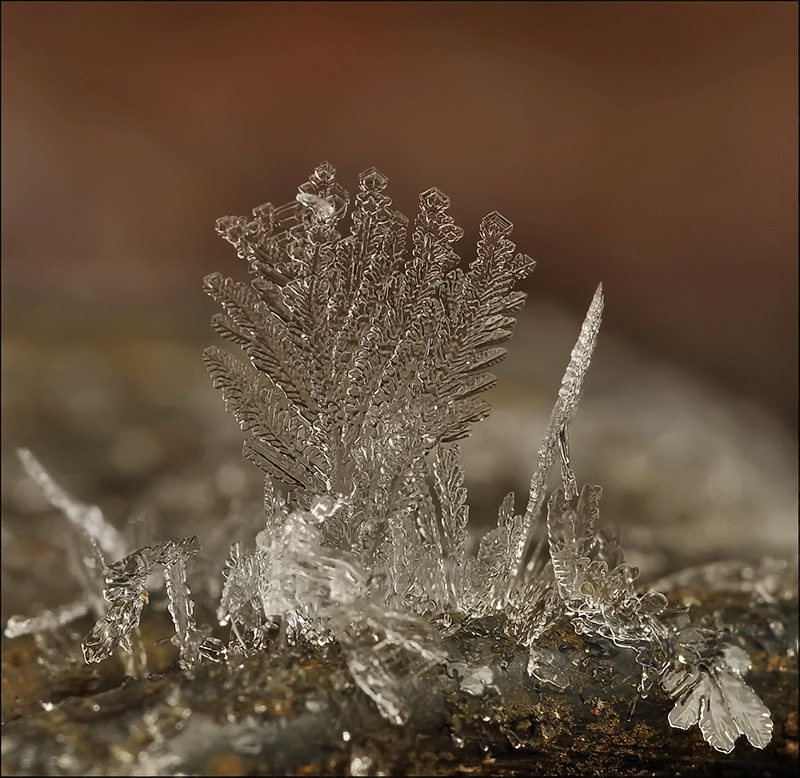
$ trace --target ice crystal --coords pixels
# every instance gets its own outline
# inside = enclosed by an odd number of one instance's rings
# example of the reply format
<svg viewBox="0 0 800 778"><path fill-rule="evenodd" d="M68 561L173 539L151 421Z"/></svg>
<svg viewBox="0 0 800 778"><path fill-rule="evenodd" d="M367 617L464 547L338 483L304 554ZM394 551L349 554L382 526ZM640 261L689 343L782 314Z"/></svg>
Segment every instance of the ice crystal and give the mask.
<svg viewBox="0 0 800 778"><path fill-rule="evenodd" d="M460 681L460 688L467 693L476 696L480 696L484 694L488 687L492 684L493 678L493 674L491 668L484 666L470 670Z"/></svg>
<svg viewBox="0 0 800 778"><path fill-rule="evenodd" d="M188 592L184 591L185 578L180 571L186 560L201 549L197 536L174 541L168 540L155 546L139 549L118 562L105 568L105 579L104 596L111 604L107 614L97 622L82 644L86 662L99 662L107 658L121 645L127 650L131 650L131 633L138 627L143 606L149 599L147 584L148 576L159 566L164 567L170 601L170 609L178 631L178 641L183 654L191 654L188 632L192 629L191 609L187 607ZM175 566L179 566L177 570L170 571Z"/></svg>
<svg viewBox="0 0 800 778"><path fill-rule="evenodd" d="M180 665L185 669L190 669L196 666L202 656L213 661L220 661L225 655L227 650L220 640L210 637L210 628L198 628L193 616L194 602L191 596L191 591L187 583L185 565L188 554L179 546L170 549L170 559L163 561L165 585L168 597L168 606L176 631L172 641L180 650Z"/></svg>
<svg viewBox="0 0 800 778"><path fill-rule="evenodd" d="M685 729L698 724L706 741L716 749L726 753L731 752L739 735L745 735L753 747L764 748L771 739L773 724L768 710L758 696L743 680L743 675L752 668L747 654L739 646L730 646L715 655L704 655L707 644L694 629L689 628L680 633L676 641L681 650L680 660L682 665L679 670L668 670L662 681L664 688L677 703L669 715L669 722L674 728Z"/></svg>
<svg viewBox="0 0 800 778"><path fill-rule="evenodd" d="M244 455L264 473L264 522L252 545L238 541L231 544L216 612L219 624L231 630L227 646L196 623L186 564L201 548L196 536L147 546L131 553L97 507L82 505L67 495L27 450L19 453L27 472L73 525L84 600L34 617L9 620L6 635L53 630L91 610L98 621L82 644L86 662L100 662L120 647L129 652L148 596L147 577L161 567L182 668L190 671L202 660L280 649L290 643L337 644L356 686L396 725L407 723L428 675L447 665L466 695L478 698L494 687L503 665L489 667L485 660L449 662L443 639L482 621L498 623L508 639L529 650L528 674L556 693L571 685L572 661L541 642L555 622L633 652L642 669L641 695L657 680L676 703L668 722L681 730L697 724L710 746L728 752L740 734L762 749L773 731L769 712L743 678L750 660L728 635L701 632L658 591L638 592L636 575L612 531L598 527L600 487L579 484L570 463L568 434L596 343L604 304L602 287L597 287L574 347L539 452L525 511L517 515L513 492L501 502L496 526L482 537L475 557L467 553L469 511L458 443L490 410L480 395L495 382L490 368L501 360L524 295L513 287L534 268L531 259L515 252L509 221L496 212L481 220L476 257L464 267L451 245L463 235L447 212L450 200L435 187L423 193L406 252L407 218L391 208L384 176L373 168L361 174L348 231L342 226L351 199L324 162L286 206L258 206L251 216L220 218L216 228L248 265L249 284L214 274L204 280L205 289L222 307L212 326L247 358L211 346L203 356L214 383L245 434ZM548 496L548 479L558 457L562 486ZM353 755L352 773L367 774L371 757ZM219 558L233 540L218 530Z"/></svg>
<svg viewBox="0 0 800 778"><path fill-rule="evenodd" d="M83 504L71 497L62 487L58 485L39 461L26 449L19 449L18 454L19 458L29 476L39 486L47 500L55 507L62 511L71 523L84 535L90 538L107 558L119 558L127 554L127 544L115 527L107 522L98 506Z"/></svg>
<svg viewBox="0 0 800 778"><path fill-rule="evenodd" d="M228 217L219 221L217 230L236 247L254 277L249 285L213 274L205 280L206 289L225 309L213 322L218 332L245 351L247 363L213 347L206 352L206 362L230 409L248 435L244 455L289 489L296 504L309 506L315 495L345 496L341 510L323 526L326 545L353 553L369 573L380 567L392 595L402 598L409 583L406 567L392 549L400 545L444 574L445 580L431 580L418 594L441 605L456 598L454 574L463 542L464 512L456 502L453 515L436 514L428 483L426 455L438 446L459 439L489 411L480 394L495 382L489 368L503 358L515 311L523 304L524 294L513 290L514 283L532 270L532 260L514 252L510 223L495 212L482 220L477 257L463 270L451 245L462 233L447 213L448 199L436 188L422 194L409 255L405 251L407 219L390 207L385 177L373 168L361 175L348 236L337 231L350 199L335 181L332 166L323 163L302 188L297 202L278 208L266 204L255 210L252 219ZM453 468L444 452L441 468Z"/></svg>
<svg viewBox="0 0 800 778"><path fill-rule="evenodd" d="M584 486L574 507L562 489L557 490L550 499L548 517L551 559L559 594L577 631L601 635L624 647L635 647L641 643L667 639L667 632L657 617L668 605L665 596L655 591L638 596L633 585L639 571L625 563L623 552L613 536L601 536L595 527L599 512L600 487Z"/></svg>
<svg viewBox="0 0 800 778"><path fill-rule="evenodd" d="M368 603L338 611L333 619L334 631L346 654L348 667L359 687L374 700L383 715L396 724L405 724L411 713L410 702L417 683L431 669L442 662L446 655L440 645L435 626L414 614L387 610Z"/></svg>
<svg viewBox="0 0 800 778"><path fill-rule="evenodd" d="M8 638L13 638L28 634L34 634L49 631L54 631L80 618L90 612L90 604L84 600L79 600L52 610L48 610L32 617L13 616L9 618L4 633Z"/></svg>
<svg viewBox="0 0 800 778"><path fill-rule="evenodd" d="M26 449L19 449L18 456L29 477L37 484L47 500L64 514L71 524L73 531L69 536L70 569L81 585L88 603L98 618L104 616L107 606L103 595L106 558L119 558L127 554L127 544L115 528L106 521L99 507L86 505L74 499L58 484L33 454ZM69 612L77 614L77 610L62 612L62 618Z"/></svg>
<svg viewBox="0 0 800 778"><path fill-rule="evenodd" d="M598 286L570 358L540 451L525 512L515 516L513 493L501 505L496 528L483 536L476 559L466 556L468 508L456 441L489 412L479 395L495 381L488 369L499 360L524 295L512 287L534 267L530 258L514 254L510 223L495 212L482 221L476 259L464 270L451 246L462 234L446 212L450 201L435 188L422 194L409 254L404 253L406 219L391 209L384 176L372 168L361 175L348 235L338 230L350 201L325 162L300 189L294 204L255 208L252 217L225 217L217 228L249 265L250 285L213 275L206 278L206 291L224 307L213 323L219 333L245 351L247 363L213 347L206 352L206 365L247 437L244 454L267 474L268 503L275 500L271 477L285 488L288 502L271 511L254 556L232 551L220 614L243 643L240 626L254 634L272 619L284 620L302 634L326 635L326 623L346 652L353 677L387 717L400 723L408 714L400 679L417 678L437 661L435 635L418 618L456 611L473 618L504 611L510 635L530 647L529 673L564 688L569 672L535 642L560 617L568 618L575 629L635 650L643 668L642 694L655 677L680 700L707 699L699 657L680 682L669 664L679 652L677 634L662 617L668 602L659 592L636 593L636 575L612 533L596 529L600 487L586 486L580 491L569 460L568 433L599 331L604 301ZM754 733L751 742L764 747L764 722L754 720L755 703L733 683L734 671L716 670L716 690L725 687L737 731ZM706 739L718 749L729 741L710 725L714 713L697 718ZM563 486L547 502L547 477L559 456ZM474 674L473 691L484 688L482 676Z"/></svg>
<svg viewBox="0 0 800 778"><path fill-rule="evenodd" d="M532 531L535 520L540 516L546 497L546 485L549 472L560 449L562 455L562 478L565 490L571 498L578 489L565 451L569 424L576 410L585 376L596 344L604 306L604 298L601 284L597 289L585 318L578 340L572 352L550 420L545 437L539 451L537 468L531 481L529 500L525 513L512 533L510 546L511 556L511 582L520 585L533 575L535 562L540 555L534 552Z"/></svg>

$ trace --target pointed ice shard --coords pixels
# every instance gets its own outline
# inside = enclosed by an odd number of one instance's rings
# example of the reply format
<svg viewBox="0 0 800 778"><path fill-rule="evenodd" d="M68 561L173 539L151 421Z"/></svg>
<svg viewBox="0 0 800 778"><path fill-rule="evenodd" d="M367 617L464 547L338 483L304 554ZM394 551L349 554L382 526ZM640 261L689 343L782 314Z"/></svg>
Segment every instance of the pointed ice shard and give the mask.
<svg viewBox="0 0 800 778"><path fill-rule="evenodd" d="M74 531L67 535L67 549L70 570L83 589L84 594L96 617L100 618L106 613L107 605L103 593L106 564L101 547L101 541L115 553L125 544L114 528L106 523L98 507L85 505L73 499L63 488L59 486L32 453L26 449L17 449L18 456L29 477L38 485L46 499L67 517Z"/></svg>
<svg viewBox="0 0 800 778"><path fill-rule="evenodd" d="M597 288L584 320L577 342L573 349L550 420L547 430L539 451L537 468L531 480L529 501L520 526L513 534L510 581L506 595L507 600L512 588L520 585L526 577L526 556L534 522L541 513L545 501L547 478L558 451L559 445L564 446L566 439L566 429L576 410L584 379L593 354L600 326L604 303L601 283ZM572 470L565 467L565 474Z"/></svg>
<svg viewBox="0 0 800 778"><path fill-rule="evenodd" d="M52 610L45 611L33 617L12 616L8 621L4 631L6 637L13 638L28 634L34 634L48 630L53 631L82 617L90 612L90 606L86 600L81 599Z"/></svg>
<svg viewBox="0 0 800 778"><path fill-rule="evenodd" d="M125 556L127 552L127 544L119 532L107 522L98 506L84 504L71 497L52 477L40 462L28 449L22 448L16 450L20 461L29 476L40 488L43 494L52 505L62 511L72 524L86 532L99 546L105 556L110 559L115 560Z"/></svg>

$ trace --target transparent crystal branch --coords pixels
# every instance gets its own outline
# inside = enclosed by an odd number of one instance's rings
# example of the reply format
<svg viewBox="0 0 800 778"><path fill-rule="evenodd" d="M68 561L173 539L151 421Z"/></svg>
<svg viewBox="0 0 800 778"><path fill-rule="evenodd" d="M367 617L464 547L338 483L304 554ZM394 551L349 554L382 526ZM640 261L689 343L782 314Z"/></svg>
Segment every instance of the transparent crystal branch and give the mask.
<svg viewBox="0 0 800 778"><path fill-rule="evenodd" d="M46 610L32 617L11 616L8 621L4 631L6 637L13 638L28 634L33 634L46 631L54 631L88 614L91 609L89 604L84 598L61 606L52 610Z"/></svg>
<svg viewBox="0 0 800 778"><path fill-rule="evenodd" d="M585 376L593 354L601 322L604 303L601 283L595 293L583 323L579 337L573 350L560 388L557 402L552 411L548 427L539 451L537 468L531 481L528 505L520 523L512 533L509 585L506 591L506 602L513 587L522 585L528 575L532 546L532 530L534 523L541 514L546 496L547 477L557 455L559 446L563 446L568 425L576 410Z"/></svg>
<svg viewBox="0 0 800 778"><path fill-rule="evenodd" d="M462 594L468 532L469 508L467 504L467 491L464 485L464 475L460 465L460 448L456 445L439 446L433 468L435 489L439 504L440 530L442 541L442 552L445 568L445 584L450 603L455 609L459 609Z"/></svg>
<svg viewBox="0 0 800 778"><path fill-rule="evenodd" d="M217 662L224 656L226 651L222 643L218 639L210 637L206 628L199 629L193 617L194 603L186 578L186 553L175 555L174 560L164 566L164 577L168 600L168 607L177 633L171 640L180 650L180 664L183 669L192 670L203 656Z"/></svg>
<svg viewBox="0 0 800 778"><path fill-rule="evenodd" d="M158 565L164 567L172 589L170 596L170 609L179 633L178 643L182 648L182 654L190 650L185 642L191 621L191 608L187 603L190 594L181 575L180 568L168 573L167 568L183 563L201 549L197 536L176 541L168 540L155 546L143 548L134 552L118 562L106 568L104 596L112 604L105 616L98 620L82 644L85 659L87 663L100 662L112 655L119 645L126 651L132 651L131 634L139 625L143 605L150 600L146 580Z"/></svg>
<svg viewBox="0 0 800 778"><path fill-rule="evenodd" d="M29 476L39 487L47 500L64 514L73 525L93 539L107 558L115 560L127 555L127 544L121 534L110 524L105 519L100 508L94 505L86 505L74 499L52 477L40 462L28 449L21 448L16 451L20 461Z"/></svg>
<svg viewBox="0 0 800 778"><path fill-rule="evenodd" d="M124 547L124 542L115 529L106 523L98 506L86 506L74 499L56 482L40 462L29 450L22 448L17 450L18 457L26 472L49 502L64 514L72 531L66 534L67 552L71 571L80 585L88 603L97 618L102 617L108 608L103 594L105 571L105 562L102 544L114 554Z"/></svg>

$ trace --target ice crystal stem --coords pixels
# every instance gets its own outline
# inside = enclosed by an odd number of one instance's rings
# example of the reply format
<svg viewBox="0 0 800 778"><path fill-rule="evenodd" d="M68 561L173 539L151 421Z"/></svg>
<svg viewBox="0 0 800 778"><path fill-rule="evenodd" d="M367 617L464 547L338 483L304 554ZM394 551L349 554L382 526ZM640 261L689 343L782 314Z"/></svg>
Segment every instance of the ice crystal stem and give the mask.
<svg viewBox="0 0 800 778"><path fill-rule="evenodd" d="M45 631L53 631L86 615L90 610L89 602L82 599L64 605L52 610L47 610L33 617L12 616L8 621L4 631L6 637L13 638L28 634L34 634Z"/></svg>
<svg viewBox="0 0 800 778"><path fill-rule="evenodd" d="M439 446L433 468L435 490L439 505L439 524L442 540L442 552L444 560L447 592L452 606L458 610L461 594L461 583L465 562L469 509L466 501L467 491L464 485L464 476L460 466L460 449L458 445Z"/></svg>
<svg viewBox="0 0 800 778"><path fill-rule="evenodd" d="M165 580L169 575L167 569L197 553L201 548L198 537L194 536L176 541L168 540L155 546L142 548L105 569L104 597L112 604L105 616L98 620L82 644L86 663L99 662L109 657L120 645L124 650L132 651L131 634L139 625L143 604L149 601L147 578L157 566L165 567ZM183 628L186 623L186 612L191 613L188 588L178 569L171 577L170 609L177 627Z"/></svg>
<svg viewBox="0 0 800 778"><path fill-rule="evenodd" d="M511 562L511 573L505 596L506 603L513 588L521 584L528 576L529 554L534 523L541 514L546 496L547 478L560 446L566 443L566 429L575 412L584 380L595 346L601 322L604 303L601 283L597 288L582 325L578 339L573 349L545 435L539 451L537 468L531 481L529 501L521 522L513 535ZM574 476L570 477L571 469L567 466L564 471L570 484L574 488Z"/></svg>
<svg viewBox="0 0 800 778"><path fill-rule="evenodd" d="M74 531L66 539L71 571L80 584L93 611L99 619L105 614L107 607L103 594L106 564L102 551L106 549L114 554L124 547L124 542L114 528L106 523L98 506L86 506L75 500L62 488L29 450L20 447L16 453L28 476L35 482L48 502L63 513L69 521Z"/></svg>
<svg viewBox="0 0 800 778"><path fill-rule="evenodd" d="M47 500L64 514L73 525L90 536L98 545L107 558L114 560L124 557L127 553L127 544L119 532L106 521L99 507L94 505L86 505L74 499L56 482L42 464L28 449L21 448L17 450L19 460L30 477L39 487Z"/></svg>
<svg viewBox="0 0 800 778"><path fill-rule="evenodd" d="M578 495L578 491L577 481L571 463L569 452L569 442L568 438L569 428L569 422L568 420L559 432L558 439L558 450L561 467L561 477L566 499L571 499Z"/></svg>
<svg viewBox="0 0 800 778"><path fill-rule="evenodd" d="M121 648L119 654L126 675L135 678L141 678L146 676L148 663L146 650L144 644L141 633L141 628L139 626L131 632L130 639L130 648Z"/></svg>
<svg viewBox="0 0 800 778"><path fill-rule="evenodd" d="M199 659L199 648L198 631L193 616L193 602L186 578L185 561L180 558L164 567L164 576L167 594L169 599L168 606L176 631L173 641L180 651L180 665L185 669L191 669L196 665Z"/></svg>

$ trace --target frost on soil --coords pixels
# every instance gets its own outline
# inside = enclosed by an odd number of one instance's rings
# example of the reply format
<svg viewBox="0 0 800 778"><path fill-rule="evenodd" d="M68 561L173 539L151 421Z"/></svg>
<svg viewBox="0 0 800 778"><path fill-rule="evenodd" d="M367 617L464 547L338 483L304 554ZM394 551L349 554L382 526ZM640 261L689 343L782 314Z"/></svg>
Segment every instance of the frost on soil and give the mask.
<svg viewBox="0 0 800 778"><path fill-rule="evenodd" d="M223 309L213 318L213 328L243 354L210 347L204 361L227 407L245 434L244 455L265 474L264 525L251 545L233 543L224 570L217 620L230 631L227 645L196 624L187 571L201 546L197 537L166 541L131 552L97 507L79 504L57 485L28 450L19 453L27 472L72 525L76 562L73 568L85 591L80 601L28 619L16 617L5 628L8 636L54 629L91 611L98 621L82 643L86 662L102 662L119 648L129 653L148 594L148 576L161 567L182 668L189 671L201 662L275 650L289 643L339 644L354 682L390 721L403 725L412 713L414 691L445 662L442 633L485 616L499 617L509 639L530 649L528 672L555 694L570 684L570 667L560 654L537 643L557 621L635 652L642 669L640 694L657 681L676 703L668 722L681 730L697 724L709 745L726 753L740 734L762 749L773 731L769 712L743 678L750 666L748 656L727 636L701 632L659 592L638 592L636 577L613 533L598 527L600 487L578 484L569 460L568 434L598 335L605 300L598 286L568 364L539 453L525 512L517 514L512 493L500 505L496 527L483 536L475 557L467 554L468 505L458 443L490 410L482 395L496 380L490 369L501 360L525 294L513 287L533 270L533 260L515 251L511 223L495 211L481 221L476 256L465 266L452 247L463 233L448 214L449 199L436 188L423 192L407 250L408 219L391 207L384 176L374 168L362 173L354 200L335 180L333 167L323 162L288 205L256 207L251 217L220 218L216 228L248 266L249 283L213 274L204 279L205 290ZM492 669L463 662L458 668L464 693L480 697L493 683ZM559 458L562 486L548 496L548 476Z"/></svg>

